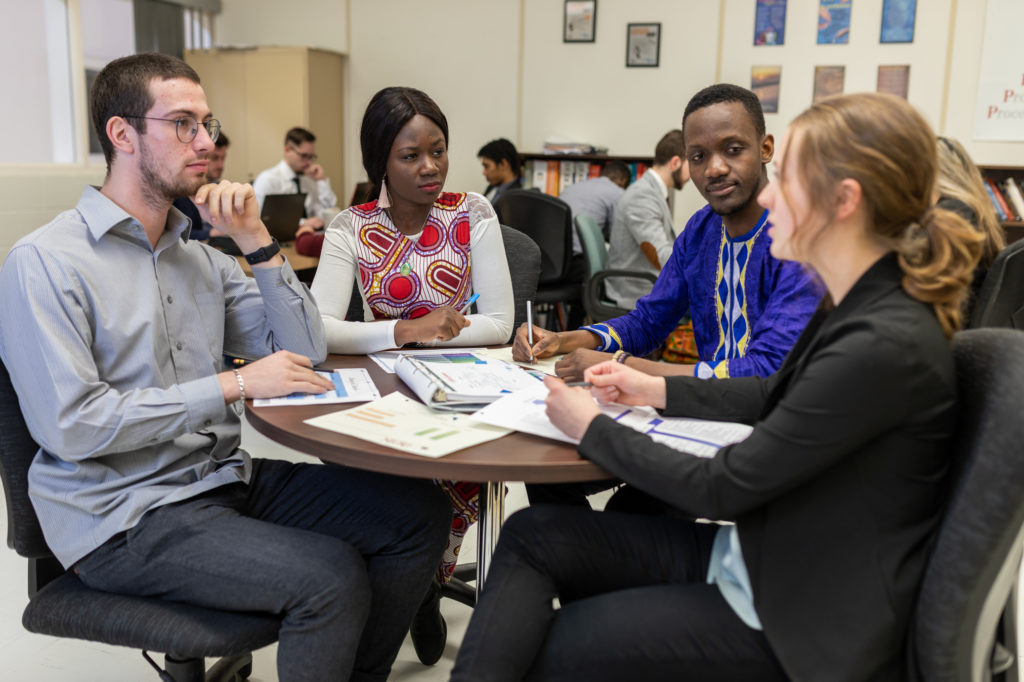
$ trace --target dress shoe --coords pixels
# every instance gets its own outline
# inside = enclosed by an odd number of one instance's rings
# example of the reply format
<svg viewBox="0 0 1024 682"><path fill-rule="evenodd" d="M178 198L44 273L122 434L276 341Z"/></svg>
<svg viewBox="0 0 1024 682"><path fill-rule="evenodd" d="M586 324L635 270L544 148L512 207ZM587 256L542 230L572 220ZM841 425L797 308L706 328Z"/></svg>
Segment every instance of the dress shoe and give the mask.
<svg viewBox="0 0 1024 682"><path fill-rule="evenodd" d="M410 633L415 651L420 661L425 665L432 665L440 659L444 651L447 637L447 627L444 619L440 611L441 586L436 577L432 582L411 624Z"/></svg>

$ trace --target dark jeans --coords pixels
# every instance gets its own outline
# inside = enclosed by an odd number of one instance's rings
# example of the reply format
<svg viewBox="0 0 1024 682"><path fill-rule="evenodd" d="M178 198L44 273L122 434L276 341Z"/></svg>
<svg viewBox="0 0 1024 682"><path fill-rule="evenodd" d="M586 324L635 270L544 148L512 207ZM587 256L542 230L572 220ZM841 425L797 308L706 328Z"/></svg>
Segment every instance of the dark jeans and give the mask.
<svg viewBox="0 0 1024 682"><path fill-rule="evenodd" d="M192 499L148 511L135 527L111 539L75 565L81 580L91 587L112 592L153 596L227 610L263 611L283 615L277 660L280 681L385 680L446 545L452 511L447 498L430 481L399 478L330 465L296 464L273 460L254 460L251 484L232 484Z"/></svg>
<svg viewBox="0 0 1024 682"><path fill-rule="evenodd" d="M591 511L566 507L537 506L518 512L503 527L492 565L457 658L451 681L542 680L724 680L786 680L763 633L744 625L715 587L705 581L716 526L667 517ZM561 609L552 608L553 598L558 597Z"/></svg>

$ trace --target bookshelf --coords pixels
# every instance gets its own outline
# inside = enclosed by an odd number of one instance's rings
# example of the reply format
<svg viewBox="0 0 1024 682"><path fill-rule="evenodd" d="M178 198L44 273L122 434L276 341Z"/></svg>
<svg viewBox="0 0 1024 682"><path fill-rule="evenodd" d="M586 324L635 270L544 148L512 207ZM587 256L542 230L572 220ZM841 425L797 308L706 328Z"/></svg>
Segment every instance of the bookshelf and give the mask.
<svg viewBox="0 0 1024 682"><path fill-rule="evenodd" d="M629 167L632 175L631 182L642 175L653 163L653 156L620 156L597 154L571 154L519 153L524 188L535 188L557 197L562 188L588 178L599 176L605 164L611 161L621 161Z"/></svg>
<svg viewBox="0 0 1024 682"><path fill-rule="evenodd" d="M1017 181L1018 185L1024 184L1024 167L1016 166L990 165L979 165L978 166L983 178L991 179L996 185L1002 187L1007 178ZM1003 220L1002 223L1008 243L1024 238L1024 220Z"/></svg>

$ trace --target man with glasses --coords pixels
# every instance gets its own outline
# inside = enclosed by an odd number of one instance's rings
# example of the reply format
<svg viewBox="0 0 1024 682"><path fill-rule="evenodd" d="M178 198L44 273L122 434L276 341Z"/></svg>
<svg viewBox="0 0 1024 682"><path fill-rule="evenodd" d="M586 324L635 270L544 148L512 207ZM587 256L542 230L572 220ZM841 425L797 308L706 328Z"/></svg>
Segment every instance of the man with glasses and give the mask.
<svg viewBox="0 0 1024 682"><path fill-rule="evenodd" d="M335 195L321 165L317 163L316 138L309 130L295 126L286 133L283 159L276 165L259 173L253 184L259 206L262 208L264 197L269 194L283 194L301 192L306 194L305 203L306 216L295 226L316 230L323 229L326 223L337 211Z"/></svg>
<svg viewBox="0 0 1024 682"><path fill-rule="evenodd" d="M278 673L280 680L385 679L447 543L452 511L446 497L431 483L324 465L253 459L241 449L239 412L244 399L324 392L332 384L311 370L326 355L323 325L317 309L260 220L251 185L226 182L206 184L209 159L219 130L194 70L179 59L160 54L140 54L112 61L97 76L91 94L91 114L108 166L102 188L86 187L77 206L16 243L0 270L0 354L10 374L30 431L40 448L29 469L30 495L48 544L60 562L93 589L162 598L220 609L280 614ZM171 201L192 196L203 217L234 239L252 266L254 277L246 277L235 259L199 242L182 240L190 223ZM235 370L221 371L223 353L260 359Z"/></svg>

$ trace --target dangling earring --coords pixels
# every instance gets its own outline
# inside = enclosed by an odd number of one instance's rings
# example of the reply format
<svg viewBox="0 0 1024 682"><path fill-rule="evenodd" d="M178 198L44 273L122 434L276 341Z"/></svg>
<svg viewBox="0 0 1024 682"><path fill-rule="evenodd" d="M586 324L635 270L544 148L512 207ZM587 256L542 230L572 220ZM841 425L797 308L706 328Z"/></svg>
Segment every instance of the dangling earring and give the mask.
<svg viewBox="0 0 1024 682"><path fill-rule="evenodd" d="M386 176L383 176L381 183L381 188L377 204L382 209L390 208L391 206L390 198L387 190L386 181Z"/></svg>

